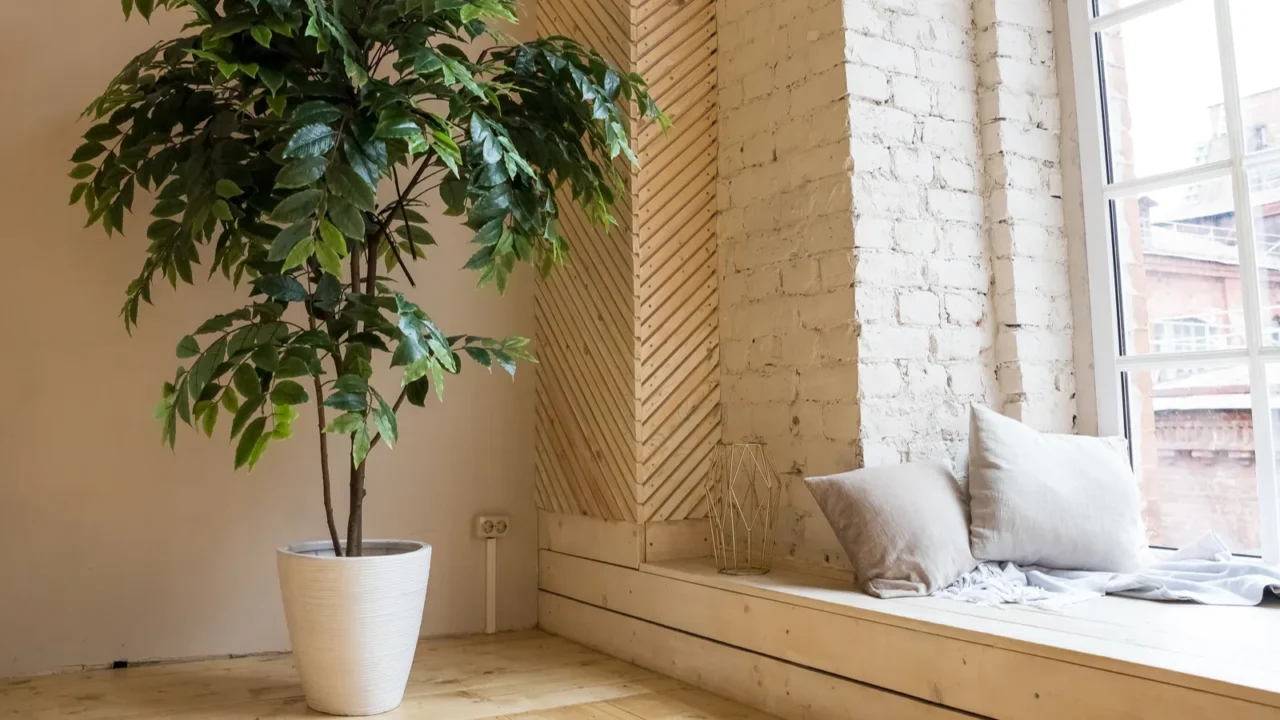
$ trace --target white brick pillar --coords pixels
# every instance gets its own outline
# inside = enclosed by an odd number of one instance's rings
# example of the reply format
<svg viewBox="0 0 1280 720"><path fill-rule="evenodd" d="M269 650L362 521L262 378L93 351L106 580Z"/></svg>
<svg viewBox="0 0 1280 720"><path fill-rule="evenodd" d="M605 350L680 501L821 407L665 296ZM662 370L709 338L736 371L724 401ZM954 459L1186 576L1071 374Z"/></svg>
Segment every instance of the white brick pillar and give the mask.
<svg viewBox="0 0 1280 720"><path fill-rule="evenodd" d="M978 106L983 164L982 189L985 206L985 226L992 257L992 290L996 327L995 370L1001 411L1040 429L1067 432L1075 429L1075 386L1073 368L1072 321L1062 200L1060 158L1060 110L1054 56L1051 0L975 0L973 10L976 37L973 57L978 69Z"/></svg>

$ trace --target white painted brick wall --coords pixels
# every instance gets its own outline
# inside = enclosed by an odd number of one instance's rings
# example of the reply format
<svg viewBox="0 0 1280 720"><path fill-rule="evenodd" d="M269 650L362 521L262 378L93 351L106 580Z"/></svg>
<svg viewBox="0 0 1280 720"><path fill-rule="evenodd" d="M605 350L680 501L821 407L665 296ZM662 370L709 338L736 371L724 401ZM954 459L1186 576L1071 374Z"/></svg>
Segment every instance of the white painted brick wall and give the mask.
<svg viewBox="0 0 1280 720"><path fill-rule="evenodd" d="M862 466L960 455L967 439L967 404L985 402L1048 429L1070 429L1074 412L1070 297L1060 195L1059 121L1049 0L722 0L719 4L721 314L722 387L725 441L761 440L787 481L778 550L792 563L847 567L847 561L800 479Z"/></svg>
<svg viewBox="0 0 1280 720"><path fill-rule="evenodd" d="M844 560L828 530L822 541L823 523L810 523L817 510L799 480L806 474L841 471L859 465L858 361L854 313L853 215L854 155L850 146L850 96L884 101L893 95L885 72L868 64L858 73L847 72L841 2L837 0L722 0L718 7L721 97L719 185L724 439L765 441L771 459L788 481L779 548L805 553L805 562L840 564ZM895 118L882 119L884 132L895 132ZM879 62L892 64L892 58L879 55Z"/></svg>

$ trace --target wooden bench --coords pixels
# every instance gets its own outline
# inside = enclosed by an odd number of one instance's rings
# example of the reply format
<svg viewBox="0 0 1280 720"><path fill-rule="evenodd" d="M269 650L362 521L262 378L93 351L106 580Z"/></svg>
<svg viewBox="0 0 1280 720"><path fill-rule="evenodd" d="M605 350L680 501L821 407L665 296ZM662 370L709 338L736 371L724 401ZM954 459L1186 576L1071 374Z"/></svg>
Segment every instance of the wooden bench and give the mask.
<svg viewBox="0 0 1280 720"><path fill-rule="evenodd" d="M1253 608L1210 607L1106 597L1071 605L1056 613L1022 607L985 607L940 598L876 599L853 590L848 582L779 570L764 576L735 577L718 574L709 559L644 563L635 569L543 549L540 556L540 621L544 629L786 718L930 718L985 717L1077 720L1083 718L1280 718L1280 602Z"/></svg>

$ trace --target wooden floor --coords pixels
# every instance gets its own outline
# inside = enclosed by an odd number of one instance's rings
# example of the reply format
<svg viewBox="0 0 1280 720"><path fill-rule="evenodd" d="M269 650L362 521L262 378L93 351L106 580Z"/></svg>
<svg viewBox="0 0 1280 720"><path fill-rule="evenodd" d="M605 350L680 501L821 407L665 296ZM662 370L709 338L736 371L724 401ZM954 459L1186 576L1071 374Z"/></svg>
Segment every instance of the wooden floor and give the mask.
<svg viewBox="0 0 1280 720"><path fill-rule="evenodd" d="M434 720L471 720L487 718L519 718L523 720L772 720L769 716L537 630L497 635L425 640L419 648L402 707L379 718L430 718ZM0 681L0 717L35 720L72 717L87 720L138 718L198 718L212 720L324 717L306 707L290 656L271 656L157 665Z"/></svg>

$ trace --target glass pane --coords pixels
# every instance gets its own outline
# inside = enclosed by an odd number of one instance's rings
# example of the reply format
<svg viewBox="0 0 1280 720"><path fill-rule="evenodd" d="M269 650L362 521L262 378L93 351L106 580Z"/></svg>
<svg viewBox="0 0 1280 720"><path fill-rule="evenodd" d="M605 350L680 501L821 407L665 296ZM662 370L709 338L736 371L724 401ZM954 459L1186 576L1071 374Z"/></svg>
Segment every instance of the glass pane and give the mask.
<svg viewBox="0 0 1280 720"><path fill-rule="evenodd" d="M1280 146L1280 43L1276 43L1276 28L1280 26L1280 3L1275 0L1233 0L1230 6L1241 94L1241 106L1246 152L1254 152Z"/></svg>
<svg viewBox="0 0 1280 720"><path fill-rule="evenodd" d="M1112 183L1181 169L1229 157L1225 129L1220 119L1223 94L1212 0L1188 0L1101 31L1109 147L1112 164Z"/></svg>
<svg viewBox="0 0 1280 720"><path fill-rule="evenodd" d="M1210 351L1245 347L1245 327L1239 256L1234 225L1233 195L1229 176L1214 180L1169 188L1111 202L1119 259L1126 354Z"/></svg>
<svg viewBox="0 0 1280 720"><path fill-rule="evenodd" d="M1128 372L1127 381L1134 458L1144 493L1147 530L1152 546L1177 548L1192 543L1211 530L1218 534L1235 553L1260 555L1259 504L1255 466L1248 367L1244 365L1212 368L1183 368Z"/></svg>
<svg viewBox="0 0 1280 720"><path fill-rule="evenodd" d="M1280 345L1280 165L1271 165L1258 168L1250 172L1250 199L1260 284L1262 340L1265 345Z"/></svg>

